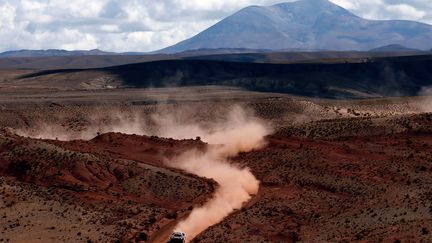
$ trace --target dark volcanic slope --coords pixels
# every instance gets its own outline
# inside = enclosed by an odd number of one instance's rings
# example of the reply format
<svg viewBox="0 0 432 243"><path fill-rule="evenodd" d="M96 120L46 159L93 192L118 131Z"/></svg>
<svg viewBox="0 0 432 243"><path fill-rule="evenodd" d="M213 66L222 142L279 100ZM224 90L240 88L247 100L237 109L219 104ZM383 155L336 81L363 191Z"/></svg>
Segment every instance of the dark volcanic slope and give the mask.
<svg viewBox="0 0 432 243"><path fill-rule="evenodd" d="M428 54L428 52L414 51L408 51L405 49L386 48L380 52L363 52L349 51L343 52L331 51L309 52L271 52L267 50L235 49L203 49L184 52L176 54L158 54L136 55L116 54L94 55L60 56L16 57L4 57L0 56L0 69L35 69L39 70L54 69L71 69L100 68L121 65L154 61L186 59L227 61L246 62L269 63L286 63L323 61L356 62L365 58L398 56L417 55L421 55Z"/></svg>
<svg viewBox="0 0 432 243"><path fill-rule="evenodd" d="M35 82L41 82L49 80L80 84L84 77L87 82L103 78L122 83L122 87L154 87L204 85L223 85L243 87L253 90L279 92L317 97L338 98L342 97L395 96L416 95L421 88L432 84L432 55L367 59L357 63L319 63L297 64L271 64L194 60L181 60L161 61L127 65L93 70L63 70L45 71L22 76L19 80L24 83L28 80Z"/></svg>
<svg viewBox="0 0 432 243"><path fill-rule="evenodd" d="M200 54L195 56L185 57L185 59L202 60L225 61L241 62L260 63L272 63L276 64L299 63L305 63L318 62L331 63L338 62L343 63L350 62L362 62L366 59L370 58L389 57L411 56L416 55L425 55L430 54L429 52L415 51L411 49L391 49L391 45L390 48L384 48L379 51L367 52L348 51L344 52L332 51L310 52L264 52L242 53L227 53L223 54L219 53Z"/></svg>

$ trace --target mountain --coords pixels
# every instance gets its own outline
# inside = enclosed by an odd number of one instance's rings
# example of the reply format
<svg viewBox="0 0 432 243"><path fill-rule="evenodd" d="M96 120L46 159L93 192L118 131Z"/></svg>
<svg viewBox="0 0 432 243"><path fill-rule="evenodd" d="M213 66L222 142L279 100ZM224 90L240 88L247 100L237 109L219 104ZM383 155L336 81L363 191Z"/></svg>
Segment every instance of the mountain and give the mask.
<svg viewBox="0 0 432 243"><path fill-rule="evenodd" d="M206 30L191 38L159 51L165 53L173 53L198 49L237 48L273 50L333 50L342 51L351 50L366 51L381 46L396 44L422 50L429 50L432 46L432 26L412 21L396 20L367 20L357 16L345 9L326 0L302 0L297 2L283 3L267 7L257 6L251 6L243 9L224 19Z"/></svg>
<svg viewBox="0 0 432 243"><path fill-rule="evenodd" d="M393 45L388 45L372 49L370 52L418 52L422 50L416 49L414 49L403 46L402 45L392 44Z"/></svg>
<svg viewBox="0 0 432 243"><path fill-rule="evenodd" d="M53 49L49 49L47 50L25 50L9 51L1 53L0 52L0 57L43 57L64 56L89 56L110 55L119 55L116 53L110 52L106 52L96 49L87 51L81 50L72 51Z"/></svg>

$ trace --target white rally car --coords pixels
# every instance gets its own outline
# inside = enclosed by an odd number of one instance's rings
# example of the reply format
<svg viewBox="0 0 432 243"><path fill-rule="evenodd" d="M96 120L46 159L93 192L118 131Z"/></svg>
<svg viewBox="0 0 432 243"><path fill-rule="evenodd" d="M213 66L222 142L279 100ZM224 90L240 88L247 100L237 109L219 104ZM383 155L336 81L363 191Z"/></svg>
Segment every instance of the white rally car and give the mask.
<svg viewBox="0 0 432 243"><path fill-rule="evenodd" d="M185 243L186 241L186 234L183 232L174 232L170 237L169 243Z"/></svg>

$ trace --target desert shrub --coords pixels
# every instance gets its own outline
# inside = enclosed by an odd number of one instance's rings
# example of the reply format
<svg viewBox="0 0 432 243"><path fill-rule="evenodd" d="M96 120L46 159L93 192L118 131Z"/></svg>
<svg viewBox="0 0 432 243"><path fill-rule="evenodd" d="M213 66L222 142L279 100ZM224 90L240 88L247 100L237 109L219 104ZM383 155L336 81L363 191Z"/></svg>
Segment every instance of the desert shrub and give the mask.
<svg viewBox="0 0 432 243"><path fill-rule="evenodd" d="M13 176L20 177L26 176L27 174L32 168L29 162L25 160L20 160L18 161L12 162L8 167L7 172Z"/></svg>

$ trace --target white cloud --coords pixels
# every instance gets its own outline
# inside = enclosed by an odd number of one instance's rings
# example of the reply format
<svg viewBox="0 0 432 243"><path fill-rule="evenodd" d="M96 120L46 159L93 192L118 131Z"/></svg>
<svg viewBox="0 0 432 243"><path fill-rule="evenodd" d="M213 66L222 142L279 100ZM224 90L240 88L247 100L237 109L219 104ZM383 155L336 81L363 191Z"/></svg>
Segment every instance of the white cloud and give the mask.
<svg viewBox="0 0 432 243"><path fill-rule="evenodd" d="M0 19L0 31L5 30L13 30L15 26L15 24L14 20L16 15L16 11L15 7L7 3L3 5L0 5L0 14L1 12Z"/></svg>
<svg viewBox="0 0 432 243"><path fill-rule="evenodd" d="M428 23L432 24L432 1L428 0L331 0L335 3L350 10L356 14L364 18L385 20L392 19L401 19L419 21Z"/></svg>
<svg viewBox="0 0 432 243"><path fill-rule="evenodd" d="M0 51L15 49L44 49L51 48L74 49L90 49L97 48L109 51L153 51L176 43L184 39L191 37L225 17L249 5L269 5L287 1L281 0L148 0L54 0L0 0ZM373 19L408 19L432 23L432 1L428 0L331 0L360 16Z"/></svg>
<svg viewBox="0 0 432 243"><path fill-rule="evenodd" d="M394 5L386 6L386 10L394 15L394 18L407 19L421 19L425 17L426 16L426 12L417 9L409 5L405 4L396 4L398 5Z"/></svg>

